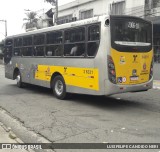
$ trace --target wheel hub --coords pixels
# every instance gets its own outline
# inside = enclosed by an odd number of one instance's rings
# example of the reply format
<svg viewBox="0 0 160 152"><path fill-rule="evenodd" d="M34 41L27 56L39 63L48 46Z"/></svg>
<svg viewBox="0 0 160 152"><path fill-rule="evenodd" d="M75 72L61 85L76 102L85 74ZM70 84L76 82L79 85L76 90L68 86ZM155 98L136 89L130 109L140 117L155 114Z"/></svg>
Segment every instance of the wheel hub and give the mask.
<svg viewBox="0 0 160 152"><path fill-rule="evenodd" d="M56 80L55 87L55 92L56 90L57 95L61 95L63 92L63 85L62 81L58 80L57 82Z"/></svg>

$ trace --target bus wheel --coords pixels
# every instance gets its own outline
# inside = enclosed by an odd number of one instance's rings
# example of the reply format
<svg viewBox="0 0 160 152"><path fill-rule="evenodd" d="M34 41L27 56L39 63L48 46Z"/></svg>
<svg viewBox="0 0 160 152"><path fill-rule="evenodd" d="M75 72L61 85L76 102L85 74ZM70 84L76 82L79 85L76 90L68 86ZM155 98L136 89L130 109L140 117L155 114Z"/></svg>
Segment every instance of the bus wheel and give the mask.
<svg viewBox="0 0 160 152"><path fill-rule="evenodd" d="M56 76L53 80L52 86L53 92L56 97L57 98L62 100L66 98L67 94L66 91L66 87L63 77L59 75L60 76Z"/></svg>
<svg viewBox="0 0 160 152"><path fill-rule="evenodd" d="M21 75L19 71L16 77L17 86L20 88L22 88L24 85L22 81Z"/></svg>

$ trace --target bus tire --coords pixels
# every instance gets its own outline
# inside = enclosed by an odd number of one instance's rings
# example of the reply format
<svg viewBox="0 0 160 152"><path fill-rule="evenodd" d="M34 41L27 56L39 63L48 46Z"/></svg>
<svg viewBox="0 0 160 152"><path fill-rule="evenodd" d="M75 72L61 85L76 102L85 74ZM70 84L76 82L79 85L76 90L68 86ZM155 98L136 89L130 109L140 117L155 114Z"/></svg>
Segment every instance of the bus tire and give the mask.
<svg viewBox="0 0 160 152"><path fill-rule="evenodd" d="M59 75L57 76L53 79L52 87L53 91L53 93L55 96L57 98L62 100L66 99L67 95L66 89L66 85L64 80L62 76Z"/></svg>
<svg viewBox="0 0 160 152"><path fill-rule="evenodd" d="M20 88L23 88L24 86L24 82L23 84L22 79L20 71L18 71L18 73L16 77L17 86Z"/></svg>

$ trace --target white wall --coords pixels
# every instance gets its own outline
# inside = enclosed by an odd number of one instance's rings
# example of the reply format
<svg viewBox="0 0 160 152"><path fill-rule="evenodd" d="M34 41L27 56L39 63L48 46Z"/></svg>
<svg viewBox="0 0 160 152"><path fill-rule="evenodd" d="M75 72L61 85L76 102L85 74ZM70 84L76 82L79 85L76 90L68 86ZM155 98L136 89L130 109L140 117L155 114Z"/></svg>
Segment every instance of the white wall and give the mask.
<svg viewBox="0 0 160 152"><path fill-rule="evenodd" d="M144 12L145 0L126 0L126 5L125 14L130 15L142 17L144 16Z"/></svg>
<svg viewBox="0 0 160 152"><path fill-rule="evenodd" d="M109 14L110 12L110 4L114 2L115 3L121 1L125 1L123 0L77 0L75 1L70 3L59 7L59 12L58 16L60 17L68 15L73 14L73 17L77 17L78 20L79 18L79 12L81 11L90 10L88 9L93 9L93 12L94 16L106 14ZM125 0L126 4L125 14L130 15L139 16L143 16L144 14L144 10L145 0Z"/></svg>
<svg viewBox="0 0 160 152"><path fill-rule="evenodd" d="M98 0L94 1L91 1L87 3L85 3L81 5L77 5L76 7L72 7L64 10L64 11L61 10L61 6L59 10L59 14L58 16L60 17L68 15L73 14L73 17L75 17L79 18L79 12L81 11L90 10L88 9L93 9L93 14L96 15L101 15L106 14L108 13L108 9L107 0ZM63 7L64 9L64 6Z"/></svg>

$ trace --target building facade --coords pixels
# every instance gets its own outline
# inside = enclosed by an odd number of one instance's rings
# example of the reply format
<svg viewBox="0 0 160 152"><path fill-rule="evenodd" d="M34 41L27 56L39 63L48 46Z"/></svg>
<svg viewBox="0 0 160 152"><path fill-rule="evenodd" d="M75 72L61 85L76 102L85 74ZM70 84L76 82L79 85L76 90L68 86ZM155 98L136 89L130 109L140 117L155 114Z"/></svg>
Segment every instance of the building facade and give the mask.
<svg viewBox="0 0 160 152"><path fill-rule="evenodd" d="M144 13L145 0L104 0L76 0L72 2L61 6L59 6L58 13L58 18L59 24L60 24L73 21L75 20L79 20L88 18L96 16L108 14L119 15L125 14L129 15L140 16L144 17Z"/></svg>

